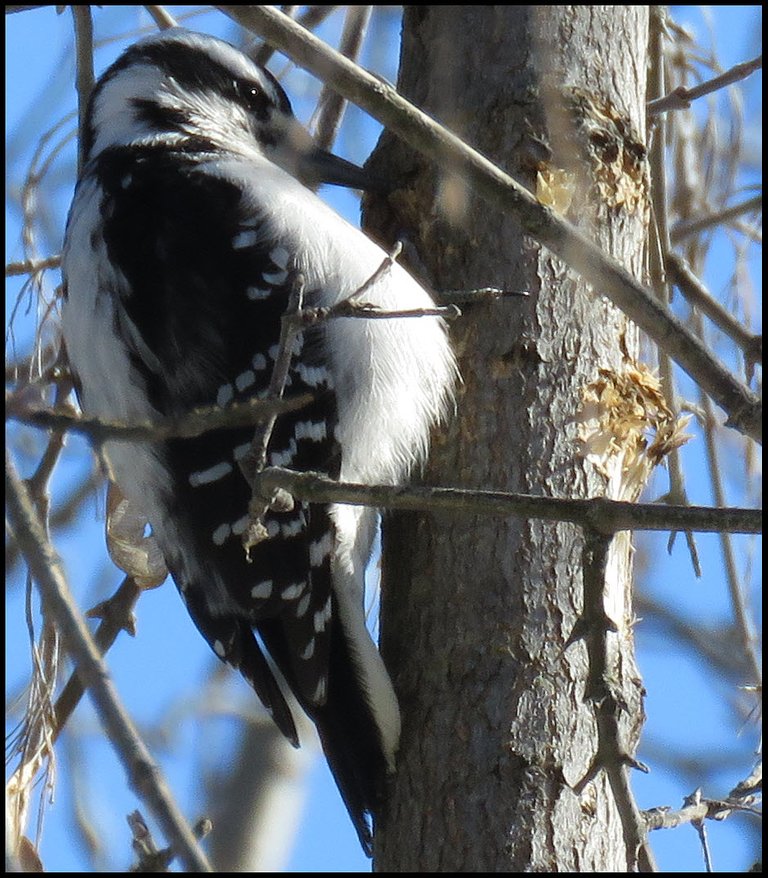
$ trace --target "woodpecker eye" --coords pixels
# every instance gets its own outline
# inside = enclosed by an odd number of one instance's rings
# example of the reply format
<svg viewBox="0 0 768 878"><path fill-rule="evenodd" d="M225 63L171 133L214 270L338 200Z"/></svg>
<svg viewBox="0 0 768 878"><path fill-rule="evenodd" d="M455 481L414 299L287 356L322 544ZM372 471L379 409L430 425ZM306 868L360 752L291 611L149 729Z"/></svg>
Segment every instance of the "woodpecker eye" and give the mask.
<svg viewBox="0 0 768 878"><path fill-rule="evenodd" d="M235 81L234 84L236 94L246 107L257 116L260 121L267 121L271 105L271 101L265 93L257 84L250 82Z"/></svg>

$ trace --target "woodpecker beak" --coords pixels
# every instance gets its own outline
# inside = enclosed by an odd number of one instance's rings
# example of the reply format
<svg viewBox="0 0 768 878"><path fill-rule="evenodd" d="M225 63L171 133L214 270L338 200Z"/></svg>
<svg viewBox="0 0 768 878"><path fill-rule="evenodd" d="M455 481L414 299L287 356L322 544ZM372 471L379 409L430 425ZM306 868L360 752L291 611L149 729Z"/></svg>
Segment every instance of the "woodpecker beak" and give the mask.
<svg viewBox="0 0 768 878"><path fill-rule="evenodd" d="M314 147L302 157L299 176L303 179L313 188L323 183L371 192L378 192L387 191L383 180L368 171L329 152L316 147Z"/></svg>
<svg viewBox="0 0 768 878"><path fill-rule="evenodd" d="M385 193L391 189L382 178L315 145L308 131L296 119L282 120L283 129L281 138L274 144L270 157L309 188L314 190L324 183L371 192Z"/></svg>

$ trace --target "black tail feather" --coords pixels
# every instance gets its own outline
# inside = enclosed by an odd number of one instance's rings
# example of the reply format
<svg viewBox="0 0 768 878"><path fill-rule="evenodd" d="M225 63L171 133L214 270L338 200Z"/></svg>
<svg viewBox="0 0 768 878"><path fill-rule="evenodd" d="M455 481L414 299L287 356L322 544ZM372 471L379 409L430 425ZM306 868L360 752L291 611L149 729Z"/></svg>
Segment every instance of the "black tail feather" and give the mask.
<svg viewBox="0 0 768 878"><path fill-rule="evenodd" d="M323 749L366 856L372 856L372 826L382 797L387 770L387 765L380 733L368 703L361 682L355 675L356 664L352 655L352 648L335 611L332 616L328 676L328 695L325 703L320 707L299 696L299 701L316 726ZM274 619L258 622L258 630L270 654L280 668L288 683L294 689L289 648L281 621Z"/></svg>
<svg viewBox="0 0 768 878"><path fill-rule="evenodd" d="M298 748L300 744L293 717L283 694L249 626L238 620L241 631L239 665L231 661L251 685L281 732L294 747Z"/></svg>
<svg viewBox="0 0 768 878"><path fill-rule="evenodd" d="M238 670L253 688L281 732L296 748L300 745L293 717L280 687L256 639L250 624L240 618L232 616L214 616L207 612L204 602L199 596L204 593L201 589L187 587L180 589L190 616L198 629L214 652L219 658Z"/></svg>

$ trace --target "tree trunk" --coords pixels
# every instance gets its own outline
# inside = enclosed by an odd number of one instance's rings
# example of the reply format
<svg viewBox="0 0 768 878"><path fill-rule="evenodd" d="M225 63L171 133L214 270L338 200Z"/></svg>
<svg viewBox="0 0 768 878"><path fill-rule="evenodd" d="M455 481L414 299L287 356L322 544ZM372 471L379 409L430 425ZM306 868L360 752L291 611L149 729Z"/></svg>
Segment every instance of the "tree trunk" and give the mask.
<svg viewBox="0 0 768 878"><path fill-rule="evenodd" d="M442 513L390 515L385 522L382 647L399 695L404 721L397 776L375 839L378 871L627 871L635 866L604 771L577 794L573 788L586 775L598 748L595 704L584 699L589 667L584 640L565 645L583 609L582 529L573 525ZM386 201L367 205L367 225L386 243L405 240L404 260L437 291L491 287L529 291L530 297L467 305L451 330L463 377L454 421L436 437L424 483L565 497L604 495L607 482L581 454L576 420L584 388L604 368L619 370L636 352L636 333L624 316L533 240L522 235L513 217L503 215L395 139L385 134L373 162L403 183ZM647 188L643 144L648 7L419 6L405 10L399 88L402 93L537 192L558 202L573 198L566 215L639 276L647 225ZM634 754L642 720L641 686L633 655L629 539L616 538L603 602L618 631L609 635L611 684L627 709L621 713L621 746Z"/></svg>

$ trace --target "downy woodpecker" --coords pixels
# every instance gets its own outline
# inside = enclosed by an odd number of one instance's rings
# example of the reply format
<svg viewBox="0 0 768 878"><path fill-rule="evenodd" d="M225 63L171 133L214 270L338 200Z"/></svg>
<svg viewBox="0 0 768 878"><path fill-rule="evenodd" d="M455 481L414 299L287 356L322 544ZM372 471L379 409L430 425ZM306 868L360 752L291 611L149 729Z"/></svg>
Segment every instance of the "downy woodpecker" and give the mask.
<svg viewBox="0 0 768 878"><path fill-rule="evenodd" d="M172 28L133 45L100 77L90 98L84 132L84 164L69 215L63 257L63 334L82 409L89 415L132 423L265 396L277 353L281 322L296 274L303 276L306 306L334 306L371 280L387 254L318 198L312 189L322 181L366 189L364 171L313 146L276 78L228 44L207 35ZM108 441L103 448L114 482L145 513L190 616L216 655L243 673L286 738L298 745L295 723L282 691L287 685L313 722L364 849L371 853L371 825L386 775L393 770L400 727L398 704L383 662L366 629L363 605L364 574L378 521L374 510L343 505L296 503L291 511L268 511L264 523L268 537L253 547L247 560L241 537L248 522L250 487L238 466L253 437L253 427L215 429L197 437L150 442ZM399 484L426 456L430 429L446 415L457 370L443 322L437 317L333 320L313 326L296 338L285 394L312 394L311 404L278 418L268 445L267 463L366 484ZM364 301L384 310L431 308L430 295L396 263L365 291Z"/></svg>

